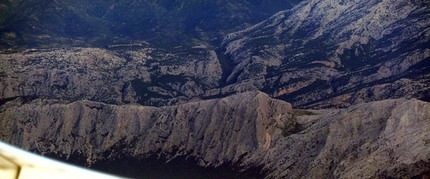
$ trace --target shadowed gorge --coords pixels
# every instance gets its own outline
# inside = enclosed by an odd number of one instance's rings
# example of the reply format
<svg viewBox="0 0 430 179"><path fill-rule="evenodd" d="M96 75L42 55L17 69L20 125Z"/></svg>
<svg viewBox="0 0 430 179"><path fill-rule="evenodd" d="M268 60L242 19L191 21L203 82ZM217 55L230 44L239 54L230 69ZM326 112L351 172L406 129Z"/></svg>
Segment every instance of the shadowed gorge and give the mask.
<svg viewBox="0 0 430 179"><path fill-rule="evenodd" d="M387 0L346 0L342 1L322 0L269 0L265 1L237 0L173 0L77 1L52 0L36 1L25 1L8 0L0 3L0 140L34 152L95 169L129 177L168 178L421 178L430 177L430 5L429 1Z"/></svg>

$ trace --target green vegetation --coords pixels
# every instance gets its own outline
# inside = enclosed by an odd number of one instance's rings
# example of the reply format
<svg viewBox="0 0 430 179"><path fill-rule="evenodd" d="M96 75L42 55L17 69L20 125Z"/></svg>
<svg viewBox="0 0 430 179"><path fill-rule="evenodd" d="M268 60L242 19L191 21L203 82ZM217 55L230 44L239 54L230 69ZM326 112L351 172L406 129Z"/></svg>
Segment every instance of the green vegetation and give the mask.
<svg viewBox="0 0 430 179"><path fill-rule="evenodd" d="M311 115L316 115L316 113L310 111L304 110L300 110L297 109L293 110L293 116L287 120L281 125L275 126L278 128L282 130L282 136L286 137L287 136L297 133L303 130L303 126L299 123L298 124L297 118L298 116Z"/></svg>
<svg viewBox="0 0 430 179"><path fill-rule="evenodd" d="M302 130L302 126L297 122L297 118L294 116L285 121L284 122L282 125L277 125L276 127L282 130L282 136L284 136L285 137L298 132Z"/></svg>

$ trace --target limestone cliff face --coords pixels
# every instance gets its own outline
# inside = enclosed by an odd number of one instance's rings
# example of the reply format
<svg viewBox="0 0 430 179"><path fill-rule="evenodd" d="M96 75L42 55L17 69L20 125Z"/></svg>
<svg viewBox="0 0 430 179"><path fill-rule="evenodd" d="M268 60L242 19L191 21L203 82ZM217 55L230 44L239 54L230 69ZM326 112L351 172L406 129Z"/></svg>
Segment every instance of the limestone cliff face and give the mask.
<svg viewBox="0 0 430 179"><path fill-rule="evenodd" d="M297 178L301 177L308 178L414 178L429 177L430 155L429 142L430 136L428 130L430 126L430 104L419 100L399 100L387 100L356 105L343 110L323 111L313 111L319 115L298 117L298 122L304 125L304 131L280 139L266 155L264 162L271 163L268 165L278 169L267 177L274 178L281 176L288 178Z"/></svg>
<svg viewBox="0 0 430 179"><path fill-rule="evenodd" d="M32 50L0 55L0 139L32 151L69 158L76 155L83 156L89 165L101 160L120 160L124 156L140 159L161 155L169 159L185 156L197 159L197 165L216 167L227 163L237 165L245 170L254 167L262 167L261 172L268 178L397 178L430 177L430 104L413 98L430 100L430 5L428 1L388 0L306 0L290 10L279 12L269 19L247 29L227 35L219 48L200 46L190 47L154 48L148 43L111 46L104 48L81 48ZM293 110L292 106L307 108L327 108L313 111ZM328 109L331 107L344 107L344 109Z"/></svg>
<svg viewBox="0 0 430 179"><path fill-rule="evenodd" d="M60 156L69 156L74 153L85 155L90 163L99 159L106 159L103 152L110 152L113 160L116 154L124 152L135 157L166 154L170 158L187 155L201 160L201 166L217 166L227 162L237 162L244 157L259 159L272 146L271 142L276 140L280 137L281 129L277 128L290 120L292 113L291 105L285 102L271 99L265 94L257 92L251 92L232 96L227 98L210 100L168 107L157 108L132 105L117 106L88 101L81 101L65 104L58 101L46 100L35 100L29 103L23 104L17 100L9 102L2 106L0 117L1 129L1 140L32 150L42 153L54 153ZM115 151L115 146L126 145L123 151ZM249 160L250 165L257 161Z"/></svg>
<svg viewBox="0 0 430 179"><path fill-rule="evenodd" d="M27 149L41 153L53 153L64 156L80 154L86 157L88 163L96 162L104 154L108 153L108 158L115 160L122 154L143 158L153 155L164 155L170 158L185 155L195 157L201 166L218 166L224 163L234 163L245 168L261 165L267 173L266 178L383 178L392 177L397 178L428 177L430 173L430 104L419 100L388 100L361 104L340 110L319 110L311 111L293 110L288 103L270 98L267 94L256 92L248 92L220 99L215 99L161 108L130 105L109 105L97 102L83 101L68 103L61 101L38 99L28 102L18 98L1 106L0 113L0 139ZM117 146L122 146L119 152Z"/></svg>

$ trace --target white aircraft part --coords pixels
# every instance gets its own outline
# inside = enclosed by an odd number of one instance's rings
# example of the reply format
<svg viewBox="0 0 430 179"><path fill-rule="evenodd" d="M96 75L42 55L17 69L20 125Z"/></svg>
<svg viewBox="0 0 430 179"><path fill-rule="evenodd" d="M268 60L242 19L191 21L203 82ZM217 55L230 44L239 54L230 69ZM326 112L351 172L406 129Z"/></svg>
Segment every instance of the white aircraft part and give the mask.
<svg viewBox="0 0 430 179"><path fill-rule="evenodd" d="M35 179L33 178L56 179L60 178L63 179L67 179L88 178L95 179L99 178L112 179L117 179L121 177L109 175L74 166L46 158L23 150L4 143L0 141L0 179Z"/></svg>

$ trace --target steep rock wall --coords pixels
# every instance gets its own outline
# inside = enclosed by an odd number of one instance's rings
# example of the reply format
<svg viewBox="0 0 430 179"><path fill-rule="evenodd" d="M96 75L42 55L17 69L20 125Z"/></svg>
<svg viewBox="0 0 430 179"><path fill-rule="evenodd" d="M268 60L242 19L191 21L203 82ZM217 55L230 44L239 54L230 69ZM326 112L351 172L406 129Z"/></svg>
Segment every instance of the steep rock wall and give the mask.
<svg viewBox="0 0 430 179"><path fill-rule="evenodd" d="M234 163L245 158L259 159L271 146L271 141L279 139L281 132L279 126L290 119L292 114L291 105L285 102L271 99L265 94L257 92L250 92L224 98L184 104L183 105L157 108L132 105L117 106L88 101L80 101L67 104L50 100L39 99L25 104L20 104L19 100L9 102L2 106L1 121L1 139L29 150L33 150L42 153L47 152L62 156L69 156L75 153L84 155L89 163L103 157L102 154L107 151L112 152L112 156L122 151L112 151L117 145L126 145L125 150L127 154L138 157L157 154L173 155L167 158L186 155L200 159L202 166L218 166L226 162ZM248 160L249 165L253 165L257 160Z"/></svg>
<svg viewBox="0 0 430 179"><path fill-rule="evenodd" d="M65 157L77 154L85 156L89 164L108 158L112 160L120 160L123 155L139 158L162 155L169 159L184 156L196 158L198 165L214 167L228 163L237 165L244 169L259 166L267 178L379 178L393 177L397 178L428 177L430 170L430 104L419 100L387 100L360 104L344 109L318 110L305 111L292 109L290 104L272 99L262 92L249 92L223 98L159 108L131 105L109 105L97 102L83 101L68 103L52 100L39 99L28 102L18 99L6 102L0 109L0 139L38 153L53 154Z"/></svg>

